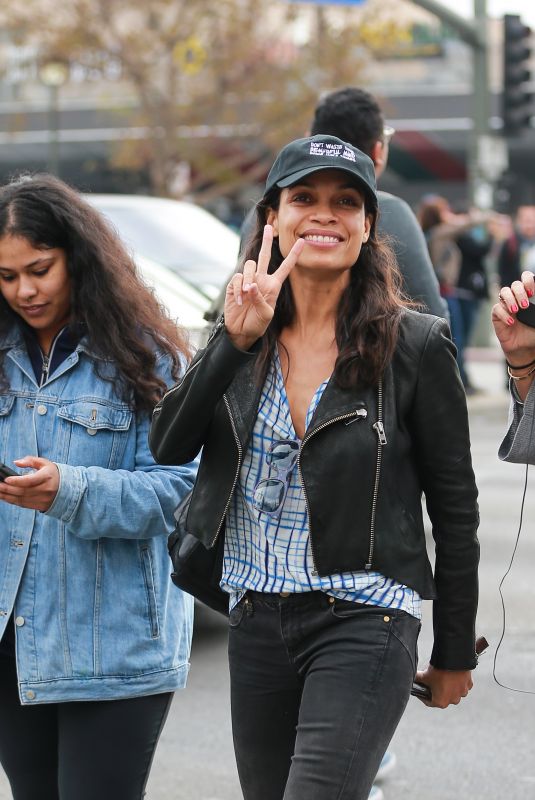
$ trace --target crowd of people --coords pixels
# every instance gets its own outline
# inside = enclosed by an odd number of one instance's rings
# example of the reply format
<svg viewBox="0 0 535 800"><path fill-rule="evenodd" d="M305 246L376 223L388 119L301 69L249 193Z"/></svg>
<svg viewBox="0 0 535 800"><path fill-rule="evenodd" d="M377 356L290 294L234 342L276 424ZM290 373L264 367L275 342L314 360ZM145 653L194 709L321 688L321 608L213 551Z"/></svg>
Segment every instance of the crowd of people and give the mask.
<svg viewBox="0 0 535 800"><path fill-rule="evenodd" d="M206 347L193 355L185 331L172 320L140 279L134 262L113 229L76 191L51 175L22 176L0 188L0 534L0 760L16 800L139 800L144 794L152 760L175 690L186 686L194 599L171 584L167 543L176 507L188 496L187 530L208 549L220 547L219 585L228 599L232 729L243 800L381 800L377 778L395 758L387 749L416 681L428 691L424 704L444 709L468 696L476 663L475 629L479 548L477 490L471 461L466 394L473 390L463 359L482 303L499 275L499 301L492 309L494 328L506 359L514 414L499 454L506 460L534 462L532 424L535 330L516 319L535 294L535 206L521 206L514 219L450 205L438 195L424 197L416 215L402 198L377 190L392 133L375 98L359 88L343 88L320 99L306 134L283 147L272 164L262 197L244 223L240 261L215 309L221 314ZM418 670L417 648L423 599L433 601L433 645L426 668ZM436 550L433 565L428 559L422 505L424 495Z"/></svg>

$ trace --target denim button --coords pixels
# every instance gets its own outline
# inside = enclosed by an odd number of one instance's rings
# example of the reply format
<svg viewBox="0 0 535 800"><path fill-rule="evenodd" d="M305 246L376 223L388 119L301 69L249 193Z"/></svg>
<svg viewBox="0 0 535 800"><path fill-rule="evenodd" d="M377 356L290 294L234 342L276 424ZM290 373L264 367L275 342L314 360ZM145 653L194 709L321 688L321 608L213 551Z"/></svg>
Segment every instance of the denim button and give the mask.
<svg viewBox="0 0 535 800"><path fill-rule="evenodd" d="M388 623L390 621L390 617L388 616L384 616L383 618L385 623Z"/></svg>
<svg viewBox="0 0 535 800"><path fill-rule="evenodd" d="M40 415L46 415L47 413L47 408L46 406L41 404L37 406L37 413Z"/></svg>
<svg viewBox="0 0 535 800"><path fill-rule="evenodd" d="M92 428L88 428L87 431L88 434L92 436L96 435L97 431L96 429Z"/></svg>
<svg viewBox="0 0 535 800"><path fill-rule="evenodd" d="M32 690L28 690L26 693L26 697L28 700L32 700L35 699L35 692Z"/></svg>
<svg viewBox="0 0 535 800"><path fill-rule="evenodd" d="M328 602L332 604L335 602L335 598L333 596L329 596L328 598Z"/></svg>
<svg viewBox="0 0 535 800"><path fill-rule="evenodd" d="M23 616L17 616L15 619L15 624L17 627L21 627L25 624L25 620Z"/></svg>

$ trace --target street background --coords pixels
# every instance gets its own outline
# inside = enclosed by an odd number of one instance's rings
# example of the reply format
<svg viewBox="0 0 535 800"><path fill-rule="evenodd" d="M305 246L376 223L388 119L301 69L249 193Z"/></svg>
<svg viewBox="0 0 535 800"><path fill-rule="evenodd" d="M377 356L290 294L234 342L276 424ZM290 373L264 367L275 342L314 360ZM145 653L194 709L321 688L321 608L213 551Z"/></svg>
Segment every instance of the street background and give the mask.
<svg viewBox="0 0 535 800"><path fill-rule="evenodd" d="M502 611L498 585L509 564L517 533L525 467L498 462L497 449L506 426L508 397L504 389L505 373L500 356L494 348L471 349L468 365L474 384L483 391L469 399L474 464L480 492L481 588L478 633L486 635L490 645L474 675L475 685L467 701L445 711L429 709L412 697L391 746L399 763L383 785L386 800L535 800L535 695L517 693L500 688L492 679L493 662L502 627ZM177 694L156 755L146 800L240 800L241 796L234 763L229 716L225 621L206 613L199 613L193 649L191 672L187 690ZM513 687L535 692L535 625L533 619L535 595L535 539L532 522L535 512L535 475L528 478L524 525L513 567L503 587L507 613L507 633L498 655L497 674L500 681ZM425 603L425 614L420 646L420 665L424 665L431 649L431 603ZM5 777L0 776L0 800L11 798Z"/></svg>

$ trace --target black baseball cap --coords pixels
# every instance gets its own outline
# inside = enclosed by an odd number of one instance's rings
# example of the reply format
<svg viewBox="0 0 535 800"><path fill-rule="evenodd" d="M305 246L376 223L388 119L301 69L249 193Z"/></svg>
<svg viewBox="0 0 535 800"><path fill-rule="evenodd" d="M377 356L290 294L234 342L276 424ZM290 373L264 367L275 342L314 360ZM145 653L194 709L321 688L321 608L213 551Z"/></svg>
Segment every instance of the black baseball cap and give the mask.
<svg viewBox="0 0 535 800"><path fill-rule="evenodd" d="M308 175L327 168L339 169L351 175L357 185L361 188L375 211L378 205L374 164L368 156L352 145L334 136L319 134L292 141L282 149L276 158L267 177L265 191L266 193L275 186L285 188L295 184Z"/></svg>

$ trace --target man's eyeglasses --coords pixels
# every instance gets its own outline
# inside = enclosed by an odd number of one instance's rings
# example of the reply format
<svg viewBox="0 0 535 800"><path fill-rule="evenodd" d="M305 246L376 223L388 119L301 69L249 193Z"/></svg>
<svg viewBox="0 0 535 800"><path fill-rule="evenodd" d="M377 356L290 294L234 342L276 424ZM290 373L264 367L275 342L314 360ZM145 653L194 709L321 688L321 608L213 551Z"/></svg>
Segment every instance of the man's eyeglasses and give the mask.
<svg viewBox="0 0 535 800"><path fill-rule="evenodd" d="M389 125L384 124L383 129L383 142L385 145L389 144L393 136L396 132L395 128Z"/></svg>
<svg viewBox="0 0 535 800"><path fill-rule="evenodd" d="M284 503L288 488L288 476L298 460L300 444L295 440L280 440L272 443L266 455L266 463L276 471L277 477L260 480L253 489L253 505L256 510L272 516L278 516Z"/></svg>

